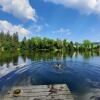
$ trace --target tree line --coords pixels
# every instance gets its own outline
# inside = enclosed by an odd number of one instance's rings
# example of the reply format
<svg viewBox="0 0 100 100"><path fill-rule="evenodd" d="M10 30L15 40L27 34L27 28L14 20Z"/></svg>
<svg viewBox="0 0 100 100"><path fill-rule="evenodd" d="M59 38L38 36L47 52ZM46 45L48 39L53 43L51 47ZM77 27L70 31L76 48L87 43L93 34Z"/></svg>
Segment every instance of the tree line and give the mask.
<svg viewBox="0 0 100 100"><path fill-rule="evenodd" d="M17 32L12 35L11 36L9 31L6 33L5 34L2 30L2 32L0 32L0 50L4 51L5 50L10 50L8 51L13 50L17 50L19 46L19 44L18 33Z"/></svg>
<svg viewBox="0 0 100 100"><path fill-rule="evenodd" d="M11 51L15 50L13 51L18 50L63 50L63 49L71 52L75 51L79 51L94 50L100 50L100 44L95 44L88 40L84 40L83 43L81 43L75 42L75 43L72 41L67 41L65 38L64 40L56 39L57 40L46 38L47 37L42 38L38 37L33 37L30 39L26 39L26 37L24 37L22 41L19 41L18 33L17 32L11 35L9 32L5 33L4 32L0 32L0 51L4 51L6 50Z"/></svg>

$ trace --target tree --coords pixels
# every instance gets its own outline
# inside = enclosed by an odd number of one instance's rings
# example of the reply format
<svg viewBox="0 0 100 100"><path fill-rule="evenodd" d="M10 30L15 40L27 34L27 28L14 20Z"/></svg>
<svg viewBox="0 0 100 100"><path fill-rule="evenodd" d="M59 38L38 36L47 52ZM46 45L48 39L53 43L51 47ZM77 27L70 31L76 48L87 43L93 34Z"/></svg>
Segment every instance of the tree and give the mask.
<svg viewBox="0 0 100 100"><path fill-rule="evenodd" d="M63 41L63 46L64 48L68 48L68 46L69 42L65 39Z"/></svg>
<svg viewBox="0 0 100 100"><path fill-rule="evenodd" d="M84 39L83 44L85 51L86 49L90 50L91 48L91 42L89 40L85 40Z"/></svg>
<svg viewBox="0 0 100 100"><path fill-rule="evenodd" d="M18 33L17 32L13 34L12 39L12 45L14 50L17 50L19 45Z"/></svg>
<svg viewBox="0 0 100 100"><path fill-rule="evenodd" d="M91 44L91 50L95 49L94 48L94 44L92 42Z"/></svg>
<svg viewBox="0 0 100 100"><path fill-rule="evenodd" d="M72 41L71 40L68 46L69 50L69 51L73 52L74 50L74 45Z"/></svg>
<svg viewBox="0 0 100 100"><path fill-rule="evenodd" d="M9 32L9 31L4 35L4 41L3 39L4 43L3 44L4 50L9 50L10 51L12 47L12 40L11 42L12 38Z"/></svg>
<svg viewBox="0 0 100 100"><path fill-rule="evenodd" d="M32 43L30 39L28 39L26 44L27 46L27 48L28 50L32 50Z"/></svg>
<svg viewBox="0 0 100 100"><path fill-rule="evenodd" d="M79 50L79 43L77 42L75 42L75 50Z"/></svg>
<svg viewBox="0 0 100 100"><path fill-rule="evenodd" d="M3 50L4 38L4 32L2 32L4 31L0 32L0 50Z"/></svg>
<svg viewBox="0 0 100 100"><path fill-rule="evenodd" d="M26 44L26 38L25 36L20 44L20 48L23 50L26 50L27 49Z"/></svg>
<svg viewBox="0 0 100 100"><path fill-rule="evenodd" d="M63 42L61 40L57 39L55 43L56 50L57 49L62 49L63 45Z"/></svg>
<svg viewBox="0 0 100 100"><path fill-rule="evenodd" d="M100 45L96 45L98 46L96 47L99 52L100 50Z"/></svg>

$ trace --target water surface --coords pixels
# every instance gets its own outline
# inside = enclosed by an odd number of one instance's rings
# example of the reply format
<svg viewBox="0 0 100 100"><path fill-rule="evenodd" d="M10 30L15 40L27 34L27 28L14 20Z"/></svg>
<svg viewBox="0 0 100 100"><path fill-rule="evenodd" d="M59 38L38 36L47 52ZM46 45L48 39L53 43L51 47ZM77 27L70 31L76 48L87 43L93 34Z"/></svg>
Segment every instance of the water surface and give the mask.
<svg viewBox="0 0 100 100"><path fill-rule="evenodd" d="M1 98L3 98L3 96L11 87L16 86L26 86L30 85L53 84L67 84L72 93L76 99L77 100L95 100L95 97L99 95L100 95L100 53L89 52L79 53L78 52L74 53L60 52L34 52L26 51L28 52L20 53L2 53L0 57L0 90ZM16 68L16 66L23 63L28 65L20 68ZM56 63L57 65L58 63L62 65L61 68L59 68L55 67Z"/></svg>

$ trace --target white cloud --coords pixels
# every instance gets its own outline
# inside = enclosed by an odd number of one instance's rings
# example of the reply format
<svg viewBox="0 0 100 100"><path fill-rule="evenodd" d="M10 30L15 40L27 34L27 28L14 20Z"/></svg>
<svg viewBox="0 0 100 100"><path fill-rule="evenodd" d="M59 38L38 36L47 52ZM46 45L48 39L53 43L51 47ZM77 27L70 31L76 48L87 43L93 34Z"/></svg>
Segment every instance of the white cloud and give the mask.
<svg viewBox="0 0 100 100"><path fill-rule="evenodd" d="M34 25L33 28L33 30L37 33L42 31L43 27L42 25L38 26L40 25Z"/></svg>
<svg viewBox="0 0 100 100"><path fill-rule="evenodd" d="M43 0L47 2L47 1L50 2L57 4L64 5L66 7L78 10L80 13L90 15L88 14L94 13L95 14L99 14L100 16L100 0Z"/></svg>
<svg viewBox="0 0 100 100"><path fill-rule="evenodd" d="M29 3L29 0L0 0L0 6L2 7L1 10L5 12L13 14L14 16L21 19L26 20L30 19L31 20L36 21L36 14L35 9L33 9Z"/></svg>
<svg viewBox="0 0 100 100"><path fill-rule="evenodd" d="M55 31L52 31L52 33L65 34L70 35L72 33L70 29L66 28L68 29L61 28Z"/></svg>
<svg viewBox="0 0 100 100"><path fill-rule="evenodd" d="M33 25L35 24L31 25L30 26L28 29L29 30L33 33L35 34L41 32L43 30L44 26L42 25L35 25L37 24Z"/></svg>
<svg viewBox="0 0 100 100"><path fill-rule="evenodd" d="M49 27L49 24L47 23L38 24L40 23L35 24L37 23L33 23L29 26L28 31L29 29L32 33L36 34L41 32L48 27Z"/></svg>
<svg viewBox="0 0 100 100"><path fill-rule="evenodd" d="M22 25L13 25L7 21L5 20L0 20L0 31L8 32L8 31L12 34L16 32L18 32L20 34L26 35L30 33L30 31L29 31L21 26Z"/></svg>

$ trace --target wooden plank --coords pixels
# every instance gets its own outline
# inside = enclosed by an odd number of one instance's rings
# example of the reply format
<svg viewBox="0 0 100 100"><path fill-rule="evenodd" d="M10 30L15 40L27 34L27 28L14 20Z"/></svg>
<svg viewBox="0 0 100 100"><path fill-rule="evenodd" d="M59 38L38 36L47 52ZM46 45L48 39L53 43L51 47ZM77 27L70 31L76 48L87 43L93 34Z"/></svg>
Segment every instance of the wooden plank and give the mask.
<svg viewBox="0 0 100 100"><path fill-rule="evenodd" d="M70 91L67 86L68 85L62 84L58 84L60 85L38 85L25 87L25 86L20 87L16 87L12 88L10 92L8 93L10 94L5 95L4 100L74 100L72 95ZM13 95L13 91L17 89L21 89L21 92L19 96L18 97L14 97Z"/></svg>
<svg viewBox="0 0 100 100"><path fill-rule="evenodd" d="M25 89L21 88L17 87L19 88L15 88L10 91L12 91L18 89L20 89L24 91L24 93L32 93L36 92L34 93L39 92L47 92L51 89L49 88L37 88L31 89L33 88L27 89L23 88ZM58 91L66 91L71 92L69 90L65 88L59 87L58 89L56 88Z"/></svg>
<svg viewBox="0 0 100 100"><path fill-rule="evenodd" d="M51 85L36 85L32 86L26 86L28 87L23 86L13 87L12 90L14 89L18 89L19 88L25 90L23 89L27 90L28 88L28 90L33 89L45 89L50 88ZM57 85L52 85L56 88L63 88L67 90L69 90L67 86L68 85L63 84L59 84Z"/></svg>

